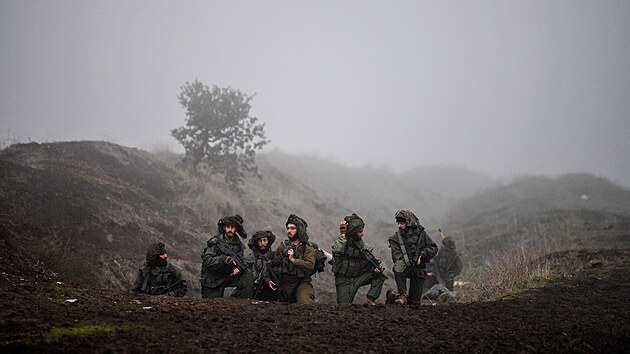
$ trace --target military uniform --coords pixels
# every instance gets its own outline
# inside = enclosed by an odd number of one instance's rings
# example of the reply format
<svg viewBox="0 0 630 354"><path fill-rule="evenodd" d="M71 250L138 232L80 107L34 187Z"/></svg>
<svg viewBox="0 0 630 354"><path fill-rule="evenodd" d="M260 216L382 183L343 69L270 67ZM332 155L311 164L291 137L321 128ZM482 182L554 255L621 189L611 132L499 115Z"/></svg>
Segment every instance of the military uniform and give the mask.
<svg viewBox="0 0 630 354"><path fill-rule="evenodd" d="M436 272L437 271L439 280L448 290L453 291L454 283L454 278L461 273L463 266L462 262L456 250L455 243L453 239L449 236L448 236L443 239L443 245L440 249L434 260Z"/></svg>
<svg viewBox="0 0 630 354"><path fill-rule="evenodd" d="M268 270L271 266L273 272L281 283L277 292L278 301L282 302L301 303L314 303L315 297L315 293L311 281L311 277L315 264L315 249L312 244L308 241L307 226L306 221L295 215L291 214L288 219L286 225L293 224L297 226L297 236L300 241L296 246L290 240L286 240L275 249L271 257L271 262L270 266L265 268L265 282L273 281L272 273ZM289 248L294 251L294 264L289 260L288 253Z"/></svg>
<svg viewBox="0 0 630 354"><path fill-rule="evenodd" d="M389 238L389 245L391 249L392 259L394 263L394 272L398 293L406 297L407 291L407 283L406 278L410 279L408 302L410 304L419 304L422 293L424 279L426 274L425 269L427 262L436 255L438 248L425 231L424 227L420 224L418 218L410 210L401 210L396 213L396 219L404 221L406 225L406 229L397 231L394 235ZM417 263L420 256L420 264Z"/></svg>
<svg viewBox="0 0 630 354"><path fill-rule="evenodd" d="M242 225L243 219L238 215L222 218L218 223L219 234L208 241L202 255L202 265L200 281L203 298L222 298L226 287L236 287L233 297L250 298L253 296L253 278L251 270L245 268L235 277L231 275L236 266L231 263L226 263L227 255L223 253L217 244L217 237L224 238L230 248L243 259L245 247L238 237L246 238L247 236ZM230 240L226 237L224 227L228 225L232 225L236 227L236 235Z"/></svg>
<svg viewBox="0 0 630 354"><path fill-rule="evenodd" d="M372 252L373 248L356 235L363 230L364 226L363 220L355 214L350 215L344 219L347 223L345 235L341 234L332 246L333 262L332 270L335 275L335 281L337 300L337 304L345 304L352 303L357 292L361 286L370 285L370 288L367 294L368 303L374 303L376 299L380 296L384 282L386 278L382 273L375 273L373 265L362 255L363 249Z"/></svg>
<svg viewBox="0 0 630 354"><path fill-rule="evenodd" d="M246 256L245 261L247 263L251 266L253 274L254 284L254 298L258 300L275 301L277 300L276 292L269 288L264 277L264 269L271 259L272 253L271 248L276 238L276 236L270 231L257 231L248 242L248 247L253 251ZM263 237L267 237L268 242L266 252L262 253L258 245L258 241Z"/></svg>
<svg viewBox="0 0 630 354"><path fill-rule="evenodd" d="M167 293L170 295L181 297L187 293L187 286L186 282L183 278L181 268L169 263L167 259L161 259L159 256L166 253L165 246L163 242L157 242L149 247L146 256L146 261L142 268L139 269L132 291L142 293L154 295L164 294L164 290L179 282L179 284L172 290Z"/></svg>

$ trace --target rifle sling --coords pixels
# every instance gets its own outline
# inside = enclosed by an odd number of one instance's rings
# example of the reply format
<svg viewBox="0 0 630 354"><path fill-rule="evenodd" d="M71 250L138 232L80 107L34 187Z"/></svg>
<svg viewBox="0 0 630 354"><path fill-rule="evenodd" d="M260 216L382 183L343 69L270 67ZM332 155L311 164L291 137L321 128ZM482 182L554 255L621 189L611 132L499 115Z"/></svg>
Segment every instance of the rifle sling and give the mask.
<svg viewBox="0 0 630 354"><path fill-rule="evenodd" d="M402 253L403 253L404 260L406 265L409 266L411 265L406 249L404 241L401 235L401 234L400 230L397 234Z"/></svg>

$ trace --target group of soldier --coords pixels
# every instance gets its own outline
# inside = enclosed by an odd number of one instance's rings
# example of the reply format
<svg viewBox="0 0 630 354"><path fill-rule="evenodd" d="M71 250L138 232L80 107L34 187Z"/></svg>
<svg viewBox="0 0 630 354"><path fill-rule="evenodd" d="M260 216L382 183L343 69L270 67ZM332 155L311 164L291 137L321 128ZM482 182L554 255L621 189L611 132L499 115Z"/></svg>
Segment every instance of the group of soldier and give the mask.
<svg viewBox="0 0 630 354"><path fill-rule="evenodd" d="M234 288L232 297L295 303L312 303L316 300L311 278L316 269L318 246L309 240L307 221L292 213L285 222L287 238L272 250L277 238L272 232L263 230L255 232L246 244L252 252L245 252L245 244L240 240L248 238L240 215L227 216L219 220L217 235L208 240L202 254L202 263L200 279L202 298L222 298L226 288ZM452 237L444 237L439 253L437 244L430 238L414 213L408 210L399 210L395 215L398 231L388 239L394 266L393 270L397 291L388 291L384 302L394 304L420 304L425 278L438 275L439 281L452 291L454 277L461 272L461 263ZM359 215L353 214L344 218L340 225L340 234L332 246L332 271L335 276L336 297L339 304L352 303L360 287L369 285L366 304L375 306L387 278L380 261L372 254L373 248L363 240L365 223ZM186 282L182 276L181 269L169 262L164 243L158 242L149 247L144 265L139 271L132 291L156 295L184 296L187 290Z"/></svg>

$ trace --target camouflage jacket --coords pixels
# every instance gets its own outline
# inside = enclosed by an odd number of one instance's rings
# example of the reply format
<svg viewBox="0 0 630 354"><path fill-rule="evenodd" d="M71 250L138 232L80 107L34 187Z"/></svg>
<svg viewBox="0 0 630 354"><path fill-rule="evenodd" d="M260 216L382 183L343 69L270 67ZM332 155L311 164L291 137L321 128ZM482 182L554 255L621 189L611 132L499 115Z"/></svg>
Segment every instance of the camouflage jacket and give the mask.
<svg viewBox="0 0 630 354"><path fill-rule="evenodd" d="M309 241L301 242L297 245L293 245L289 240L284 240L274 251L271 256L271 266L275 274L283 279L300 280L310 280L312 271L315 265L315 249ZM294 263L291 263L287 253L289 249L294 249ZM265 268L265 282L271 281L271 274Z"/></svg>
<svg viewBox="0 0 630 354"><path fill-rule="evenodd" d="M440 249L438 253L434 259L435 268L439 276L445 279L452 278L460 274L463 268L462 262L455 248L443 246Z"/></svg>
<svg viewBox="0 0 630 354"><path fill-rule="evenodd" d="M145 264L142 268L139 269L132 291L142 293L155 295L162 290L176 283L181 280L181 283L174 292L176 297L181 297L185 295L187 291L187 285L182 276L182 272L180 268L169 263L165 266L161 267L153 267L151 268Z"/></svg>
<svg viewBox="0 0 630 354"><path fill-rule="evenodd" d="M214 288L227 281L235 267L233 264L226 264L225 261L227 255L223 253L217 245L214 238L211 238L207 243L202 254L202 266L200 280L202 286ZM245 246L236 236L230 241L228 241L229 246L242 258L244 254ZM224 235L219 235L219 237L224 237Z"/></svg>
<svg viewBox="0 0 630 354"><path fill-rule="evenodd" d="M438 247L425 231L423 227L415 227L409 229L404 232L399 230L394 235L389 238L389 245L391 249L392 259L394 263L405 259L399 240L402 239L406 250L409 261L408 266L416 266L419 255L421 259L420 269L424 269L426 265L437 253Z"/></svg>
<svg viewBox="0 0 630 354"><path fill-rule="evenodd" d="M332 246L332 256L333 254L332 270L335 276L357 277L367 272L372 272L373 268L361 253L362 250L367 250L372 252L373 248L362 240L352 242L348 242L347 237L338 236L338 238Z"/></svg>

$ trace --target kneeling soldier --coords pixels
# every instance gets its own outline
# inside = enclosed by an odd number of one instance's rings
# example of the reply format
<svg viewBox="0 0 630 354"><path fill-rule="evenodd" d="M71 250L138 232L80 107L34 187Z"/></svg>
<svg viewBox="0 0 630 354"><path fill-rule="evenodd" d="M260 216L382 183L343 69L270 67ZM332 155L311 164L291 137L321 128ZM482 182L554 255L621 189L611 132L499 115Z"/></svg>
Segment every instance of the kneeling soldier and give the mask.
<svg viewBox="0 0 630 354"><path fill-rule="evenodd" d="M182 278L182 272L180 268L168 262L168 256L163 242L158 242L151 245L147 251L145 264L139 271L135 282L132 291L142 293L154 295L160 295L165 294L171 296L181 297L185 295L187 291L186 281Z"/></svg>
<svg viewBox="0 0 630 354"><path fill-rule="evenodd" d="M363 241L364 231L364 222L359 216L353 214L344 218L340 229L341 234L332 246L333 262L333 266L332 270L335 275L335 280L337 299L337 304L352 303L355 296L360 286L371 285L367 295L367 305L376 305L376 299L380 296L384 281L388 278L383 274L383 270L380 266L380 261L376 260L372 254L373 248Z"/></svg>

